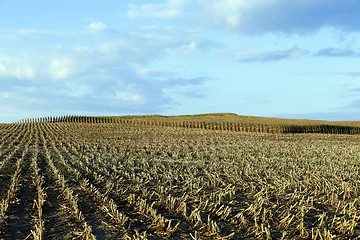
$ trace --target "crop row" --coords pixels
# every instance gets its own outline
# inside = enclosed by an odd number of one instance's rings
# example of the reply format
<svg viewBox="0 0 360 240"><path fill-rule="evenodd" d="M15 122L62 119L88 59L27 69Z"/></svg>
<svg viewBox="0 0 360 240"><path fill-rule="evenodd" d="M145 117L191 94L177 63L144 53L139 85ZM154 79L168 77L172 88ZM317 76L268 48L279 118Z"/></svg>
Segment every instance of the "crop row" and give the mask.
<svg viewBox="0 0 360 240"><path fill-rule="evenodd" d="M102 124L57 122L53 123L29 123L0 126L1 150L0 172L3 177L0 187L1 206L0 227L0 238L13 237L18 238L49 239L63 234L66 238L99 239L109 238L128 239L302 239L355 239L360 237L360 191L359 137L348 135L291 135L243 133L228 131L211 131L206 129L169 127L150 125L136 125L125 123L107 123ZM15 219L22 216L24 234L12 230L19 226ZM34 203L32 207L25 207L28 202Z"/></svg>
<svg viewBox="0 0 360 240"><path fill-rule="evenodd" d="M275 236L284 229L291 230L290 234L304 237L320 234L326 235L328 230L325 225L342 234L356 234L358 214L356 209L358 194L358 181L356 175L356 170L358 166L355 155L349 156L357 145L346 148L340 144L335 147L330 145L323 149L315 147L311 144L304 146L310 149L302 149L298 146L299 159L294 157L294 146L289 146L288 152L284 153L284 149L279 146L278 155L290 157L295 159L280 159L274 154L270 154L271 146L267 145L267 149L258 149L254 151L249 145L246 149L250 154L239 151L248 162L242 162L228 151L224 152L216 148L217 154L209 154L189 151L185 145L198 147L190 142L181 146L171 143L171 138L164 140L159 135L149 136L152 132L159 133L149 128L140 130L136 128L133 132L140 131L132 139L120 141L123 146L113 147L115 143L108 139L112 145L97 141L96 146L79 141L79 145L73 145L65 144L76 140L69 138L64 140L64 145L68 146L74 153L78 153L78 160L87 151L88 167L107 166L106 170L99 170L105 175L109 173L117 173L126 185L131 185L130 190L135 194L144 194L160 208L165 204L170 205L164 207L176 214L176 209L191 209L188 215L182 213L184 221L191 215L203 222L207 221L205 216L210 216L228 224L232 222L241 225L241 229L253 229L246 234L258 236ZM194 210L200 208L204 214L199 218ZM322 223L323 219L333 219L330 225ZM156 147L152 149L150 140L159 139L158 142L153 143ZM177 152L177 156L184 159L176 160L171 153ZM129 134L130 128L124 127L123 131ZM338 162L342 162L346 169L339 167ZM171 150L161 145L171 146L176 148ZM192 132L187 133L203 134L207 132ZM322 209L329 209L325 216ZM171 137L178 139L170 130ZM319 142L321 146L326 143L321 141L321 136ZM245 207L238 204L245 201ZM109 134L103 126L104 134ZM281 143L289 139L285 136ZM172 199L171 196L177 196L177 200ZM344 158L338 158L340 152ZM312 159L306 160L309 154ZM261 155L254 158L253 154ZM249 135L250 140L255 135ZM117 161L110 160L118 157ZM194 219L193 226L197 225ZM204 141L199 147L203 147ZM183 154L181 148L185 149ZM333 211L334 206L338 208ZM176 184L176 188L171 187ZM336 216L340 213L341 217ZM146 148L144 152L144 143Z"/></svg>
<svg viewBox="0 0 360 240"><path fill-rule="evenodd" d="M234 120L225 118L222 122L217 119L200 119L195 117L186 119L180 118L177 119L164 117L136 117L132 116L116 117L100 117L78 116L61 116L59 117L51 117L24 119L17 122L20 123L55 123L59 122L76 123L91 123L95 124L112 123L118 123L133 126L152 126L173 127L190 128L214 130L222 130L240 132L274 133L310 133L333 134L360 134L360 127L351 125L347 125L323 123L319 124L314 122L312 124L299 122L289 123L286 122L282 123L268 121L268 123L260 123L249 121Z"/></svg>

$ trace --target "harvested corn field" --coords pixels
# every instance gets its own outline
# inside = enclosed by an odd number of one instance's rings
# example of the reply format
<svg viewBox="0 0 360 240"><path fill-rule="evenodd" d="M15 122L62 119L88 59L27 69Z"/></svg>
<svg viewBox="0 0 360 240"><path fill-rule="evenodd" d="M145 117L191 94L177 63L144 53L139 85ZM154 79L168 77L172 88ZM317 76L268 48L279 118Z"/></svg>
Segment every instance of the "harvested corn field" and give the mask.
<svg viewBox="0 0 360 240"><path fill-rule="evenodd" d="M0 221L0 239L193 239L360 239L360 139L359 135L315 134L289 134L235 131L147 124L130 124L126 121L88 122L44 122L33 123L0 124L0 196L1 200Z"/></svg>

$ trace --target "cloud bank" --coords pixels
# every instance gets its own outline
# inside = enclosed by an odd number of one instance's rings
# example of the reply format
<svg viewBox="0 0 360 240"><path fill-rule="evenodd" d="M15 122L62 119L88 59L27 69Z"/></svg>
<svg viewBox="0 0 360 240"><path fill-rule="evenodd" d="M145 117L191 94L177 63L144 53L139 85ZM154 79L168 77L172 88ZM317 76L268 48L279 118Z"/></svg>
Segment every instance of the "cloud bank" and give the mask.
<svg viewBox="0 0 360 240"><path fill-rule="evenodd" d="M326 0L303 0L299 1L279 0L227 0L209 1L168 0L164 3L156 4L144 4L142 5L130 4L127 14L131 18L149 17L170 20L174 20L185 19L190 24L195 24L228 31L233 31L245 34L255 34L271 32L292 33L310 33L325 27L330 27L346 31L360 31L360 22L358 21L360 14L360 2L356 0L334 0L330 1Z"/></svg>
<svg viewBox="0 0 360 240"><path fill-rule="evenodd" d="M59 33L27 31L27 37L35 39L51 39L51 44L47 45L40 41L30 42L22 37L24 30L20 32L14 31L0 34L0 38L10 35L22 45L22 51L11 56L7 55L0 56L0 100L4 103L26 116L28 111L51 114L141 114L160 113L174 102L173 98L167 95L166 90L186 86L190 86L195 89L199 88L207 78L199 76L184 78L175 73L163 72L154 72L146 69L147 64L167 54L167 51L193 45L202 46L201 39L197 40L191 37L179 37L179 34L159 34L123 33L110 28L105 24L94 21L85 27L83 32L75 34L66 32L63 37L55 41ZM69 44L74 38L79 40ZM186 94L179 90L178 94Z"/></svg>

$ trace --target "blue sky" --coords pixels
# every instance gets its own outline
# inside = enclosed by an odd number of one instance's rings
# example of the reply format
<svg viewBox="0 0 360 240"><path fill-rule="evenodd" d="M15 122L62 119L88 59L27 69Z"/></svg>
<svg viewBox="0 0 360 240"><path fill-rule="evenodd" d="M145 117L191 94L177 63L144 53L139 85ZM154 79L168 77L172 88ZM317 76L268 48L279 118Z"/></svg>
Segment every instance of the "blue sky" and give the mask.
<svg viewBox="0 0 360 240"><path fill-rule="evenodd" d="M107 115L152 114L174 115L216 112L230 112L243 115L334 120L360 120L360 0L205 0L201 1L179 0L148 1L82 0L73 1L17 0L0 0L0 122L12 122L23 118L65 115Z"/></svg>

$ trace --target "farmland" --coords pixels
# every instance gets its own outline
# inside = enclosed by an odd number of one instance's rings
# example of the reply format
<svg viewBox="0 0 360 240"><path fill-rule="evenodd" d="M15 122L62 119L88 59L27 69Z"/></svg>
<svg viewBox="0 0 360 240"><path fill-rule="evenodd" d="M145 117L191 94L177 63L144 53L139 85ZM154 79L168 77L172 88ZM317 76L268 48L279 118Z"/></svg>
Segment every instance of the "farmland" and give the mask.
<svg viewBox="0 0 360 240"><path fill-rule="evenodd" d="M360 239L360 135L357 134L359 123L300 122L263 119L243 118L240 124L235 116L186 116L175 118L168 118L160 116L117 118L100 118L74 117L25 120L10 124L0 124L0 239L213 239Z"/></svg>

